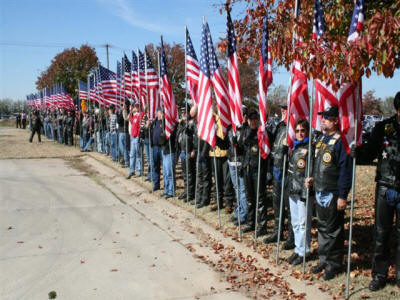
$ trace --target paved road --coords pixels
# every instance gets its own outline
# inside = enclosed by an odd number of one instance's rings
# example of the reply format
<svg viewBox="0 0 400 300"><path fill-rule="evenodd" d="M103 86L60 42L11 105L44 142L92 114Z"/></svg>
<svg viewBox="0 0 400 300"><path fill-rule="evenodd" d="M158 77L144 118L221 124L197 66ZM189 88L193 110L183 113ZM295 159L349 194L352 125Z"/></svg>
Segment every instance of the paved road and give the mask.
<svg viewBox="0 0 400 300"><path fill-rule="evenodd" d="M234 299L244 299L241 294L226 291L227 283L220 282L221 276L205 265L195 260L189 251L180 244L173 241L171 236L129 206L121 203L112 193L78 171L69 167L62 159L38 159L16 160L0 160L0 299L47 299L47 293L53 290L57 292L57 299Z"/></svg>

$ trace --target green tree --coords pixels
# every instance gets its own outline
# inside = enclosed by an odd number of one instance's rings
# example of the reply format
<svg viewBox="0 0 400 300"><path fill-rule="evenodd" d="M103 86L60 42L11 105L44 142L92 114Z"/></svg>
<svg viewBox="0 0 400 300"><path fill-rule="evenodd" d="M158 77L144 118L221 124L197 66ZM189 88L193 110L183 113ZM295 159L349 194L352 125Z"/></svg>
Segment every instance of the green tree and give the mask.
<svg viewBox="0 0 400 300"><path fill-rule="evenodd" d="M87 45L82 45L79 49L74 47L69 49L66 49L62 52L58 54L53 58L49 67L41 73L36 82L37 89L39 90L52 87L55 83L63 83L68 93L70 93L72 97L77 97L77 92L78 80L87 81L87 76L89 71L98 64L98 59L94 48Z"/></svg>

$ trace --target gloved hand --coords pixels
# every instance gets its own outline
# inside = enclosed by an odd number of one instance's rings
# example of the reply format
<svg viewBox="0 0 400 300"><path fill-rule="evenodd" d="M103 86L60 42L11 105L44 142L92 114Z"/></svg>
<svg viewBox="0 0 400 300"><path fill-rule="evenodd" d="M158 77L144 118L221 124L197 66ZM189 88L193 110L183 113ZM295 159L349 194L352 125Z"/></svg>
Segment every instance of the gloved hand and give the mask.
<svg viewBox="0 0 400 300"><path fill-rule="evenodd" d="M287 145L283 145L282 147L282 151L283 155L287 155L289 151L289 147Z"/></svg>
<svg viewBox="0 0 400 300"><path fill-rule="evenodd" d="M357 154L357 150L359 147L355 144L353 144L350 148L350 155L352 158L356 158Z"/></svg>

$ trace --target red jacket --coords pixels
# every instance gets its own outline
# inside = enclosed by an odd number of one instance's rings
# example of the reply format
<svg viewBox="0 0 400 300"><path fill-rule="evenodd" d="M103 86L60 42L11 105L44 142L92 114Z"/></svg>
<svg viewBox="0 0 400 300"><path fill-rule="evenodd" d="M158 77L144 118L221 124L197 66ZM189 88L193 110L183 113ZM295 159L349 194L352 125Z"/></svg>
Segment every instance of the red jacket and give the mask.
<svg viewBox="0 0 400 300"><path fill-rule="evenodd" d="M131 136L134 138L138 138L140 133L140 128L141 120L143 116L143 111L142 113L136 112L138 113L131 114L130 113L128 118L131 125Z"/></svg>

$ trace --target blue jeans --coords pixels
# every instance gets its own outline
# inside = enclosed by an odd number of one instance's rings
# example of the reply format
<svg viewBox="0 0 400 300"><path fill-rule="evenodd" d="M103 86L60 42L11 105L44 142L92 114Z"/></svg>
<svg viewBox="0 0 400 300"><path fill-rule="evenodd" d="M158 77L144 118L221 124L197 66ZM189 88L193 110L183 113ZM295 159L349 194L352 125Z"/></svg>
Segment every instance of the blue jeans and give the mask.
<svg viewBox="0 0 400 300"><path fill-rule="evenodd" d="M174 153L170 154L166 154L162 153L163 167L164 189L164 193L171 196L174 196L175 186L175 170L176 154Z"/></svg>
<svg viewBox="0 0 400 300"><path fill-rule="evenodd" d="M100 131L98 131L96 132L97 144L97 152L103 152L103 139Z"/></svg>
<svg viewBox="0 0 400 300"><path fill-rule="evenodd" d="M88 142L87 142L83 148L83 151L88 151L88 148L91 147L94 142L94 138L92 137L90 137Z"/></svg>
<svg viewBox="0 0 400 300"><path fill-rule="evenodd" d="M126 141L126 133L119 133L119 152L122 156L124 161L124 165L127 166L129 165L129 160L127 148Z"/></svg>
<svg viewBox="0 0 400 300"><path fill-rule="evenodd" d="M151 156L151 151L149 143L147 138L147 143L145 139L144 145L145 151L145 153L147 158L148 164L148 171L147 178L148 180L152 180L151 176L152 176L151 174L153 166L153 158ZM143 161L143 165L144 167L144 163Z"/></svg>
<svg viewBox="0 0 400 300"><path fill-rule="evenodd" d="M289 196L289 201L291 217L291 221L294 234L295 243L295 247L294 251L300 256L304 257L304 247L306 247L306 255L310 253L311 231L312 205L311 200L308 206L308 211L306 214L306 203L305 199L300 200L300 197L292 195L293 196ZM307 232L305 237L306 223L307 218Z"/></svg>
<svg viewBox="0 0 400 300"><path fill-rule="evenodd" d="M54 134L53 127L51 123L48 123L49 135L49 139L53 139L54 138Z"/></svg>
<svg viewBox="0 0 400 300"><path fill-rule="evenodd" d="M61 126L57 126L58 142L62 144L63 142L63 133L62 128Z"/></svg>
<svg viewBox="0 0 400 300"><path fill-rule="evenodd" d="M110 134L110 138L111 156L113 161L118 161L118 155L117 150L118 152L117 145L117 133L112 133Z"/></svg>
<svg viewBox="0 0 400 300"><path fill-rule="evenodd" d="M108 131L104 131L103 134L103 141L104 149L103 149L105 154L108 155L110 154L110 136Z"/></svg>
<svg viewBox="0 0 400 300"><path fill-rule="evenodd" d="M43 125L44 134L48 139L48 122L44 122Z"/></svg>
<svg viewBox="0 0 400 300"><path fill-rule="evenodd" d="M139 138L137 137L135 138L131 137L130 145L130 165L129 174L133 175L134 173L135 175L135 170L138 169L138 175L140 176L142 175L141 160L140 153L140 149Z"/></svg>
<svg viewBox="0 0 400 300"><path fill-rule="evenodd" d="M153 171L152 169L153 177L153 185L154 189L159 189L160 187L160 172L162 157L162 152L161 147L157 146L153 146L152 148L153 160Z"/></svg>
<svg viewBox="0 0 400 300"><path fill-rule="evenodd" d="M240 215L240 222L244 222L246 218L248 208L247 207L247 202L245 190L244 178L240 176L238 176L238 186L239 184L238 193L239 197ZM236 191L237 187L236 182L236 166L234 165L230 165L229 163L229 169L231 178L235 192L235 197L237 196ZM236 219L238 216L238 211L237 202L234 211L234 215Z"/></svg>

